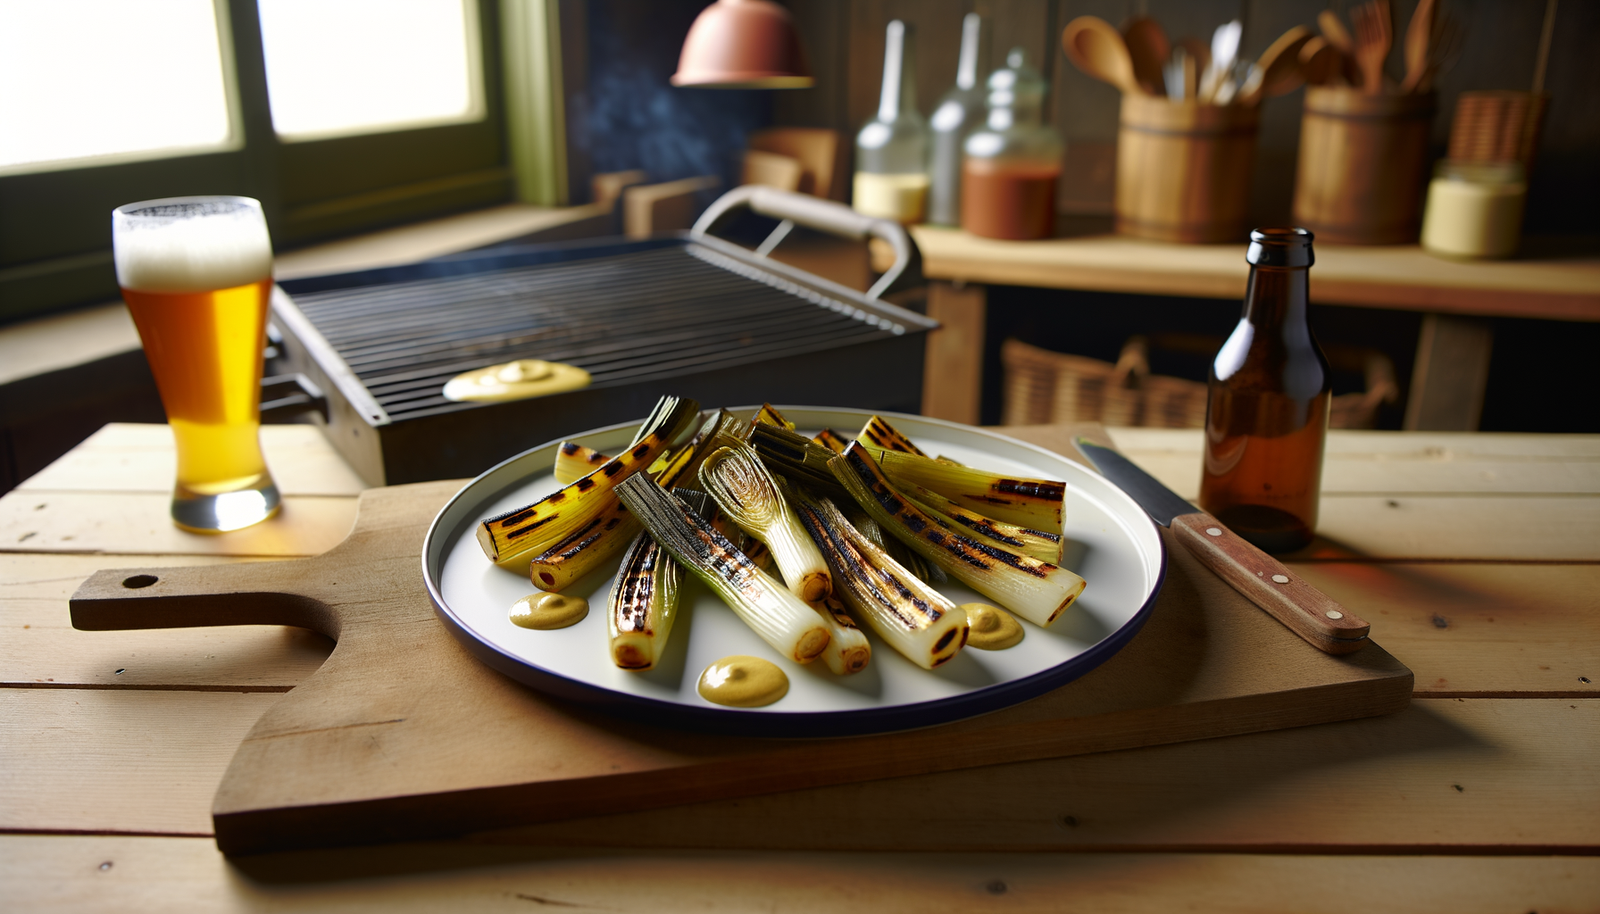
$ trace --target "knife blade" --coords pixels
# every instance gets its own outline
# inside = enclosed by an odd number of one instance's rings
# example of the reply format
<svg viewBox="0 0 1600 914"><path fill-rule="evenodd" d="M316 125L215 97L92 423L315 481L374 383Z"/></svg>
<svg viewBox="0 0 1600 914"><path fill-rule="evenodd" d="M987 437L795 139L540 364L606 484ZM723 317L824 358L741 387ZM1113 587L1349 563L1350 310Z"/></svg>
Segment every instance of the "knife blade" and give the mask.
<svg viewBox="0 0 1600 914"><path fill-rule="evenodd" d="M1115 450L1077 436L1074 442L1080 452L1106 477L1134 499L1156 522L1171 529L1178 542L1240 593L1318 649L1331 654L1347 654L1367 644L1370 625L1294 574L1291 570L1227 528L1213 516L1195 507Z"/></svg>

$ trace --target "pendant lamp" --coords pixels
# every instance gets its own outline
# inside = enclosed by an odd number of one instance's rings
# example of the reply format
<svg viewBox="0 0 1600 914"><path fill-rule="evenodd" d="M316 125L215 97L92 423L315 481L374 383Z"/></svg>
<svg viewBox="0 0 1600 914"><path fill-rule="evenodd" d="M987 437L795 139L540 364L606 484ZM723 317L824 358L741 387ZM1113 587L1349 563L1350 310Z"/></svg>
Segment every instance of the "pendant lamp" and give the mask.
<svg viewBox="0 0 1600 914"><path fill-rule="evenodd" d="M709 88L807 88L814 84L789 12L771 0L718 0L699 14L691 27L682 49L678 71L670 78L673 86Z"/></svg>

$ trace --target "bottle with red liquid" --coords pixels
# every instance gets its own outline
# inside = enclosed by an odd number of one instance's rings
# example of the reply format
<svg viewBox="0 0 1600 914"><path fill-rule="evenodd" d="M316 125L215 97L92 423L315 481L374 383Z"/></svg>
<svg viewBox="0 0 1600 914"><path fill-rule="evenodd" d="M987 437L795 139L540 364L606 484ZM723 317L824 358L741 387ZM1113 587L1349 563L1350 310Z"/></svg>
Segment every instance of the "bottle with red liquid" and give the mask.
<svg viewBox="0 0 1600 914"><path fill-rule="evenodd" d="M1308 325L1308 272L1314 261L1312 233L1298 227L1253 230L1246 258L1251 267L1242 317L1214 360L1210 376L1200 506L1247 540L1269 553L1290 552L1310 544L1316 526L1324 445L1332 395L1328 364Z"/></svg>
<svg viewBox="0 0 1600 914"><path fill-rule="evenodd" d="M1017 48L1008 53L1006 66L992 73L988 80L986 125L969 135L964 144L960 214L962 228L976 236L1013 240L1043 239L1054 235L1056 186L1064 150L1060 136L1042 121L1046 87L1043 77L1027 64L1023 49Z"/></svg>

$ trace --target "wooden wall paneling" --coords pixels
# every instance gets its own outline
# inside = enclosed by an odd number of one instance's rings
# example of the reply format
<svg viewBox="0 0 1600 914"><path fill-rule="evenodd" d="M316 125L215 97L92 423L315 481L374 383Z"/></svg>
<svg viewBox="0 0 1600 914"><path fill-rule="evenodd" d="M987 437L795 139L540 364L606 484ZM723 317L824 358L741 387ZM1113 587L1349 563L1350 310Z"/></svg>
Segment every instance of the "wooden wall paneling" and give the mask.
<svg viewBox="0 0 1600 914"><path fill-rule="evenodd" d="M885 30L890 20L899 19L914 26L917 103L925 117L944 93L953 86L959 52L961 19L972 8L968 0L855 0L850 5L849 48L848 52L849 88L847 111L850 125L850 136L876 112L880 96L884 62Z"/></svg>
<svg viewBox="0 0 1600 914"><path fill-rule="evenodd" d="M848 58L850 17L848 0L790 0L786 4L792 15L808 62L816 81L810 89L773 91L773 120L775 125L825 128L836 130L849 141L859 126L851 123L847 108L850 85Z"/></svg>

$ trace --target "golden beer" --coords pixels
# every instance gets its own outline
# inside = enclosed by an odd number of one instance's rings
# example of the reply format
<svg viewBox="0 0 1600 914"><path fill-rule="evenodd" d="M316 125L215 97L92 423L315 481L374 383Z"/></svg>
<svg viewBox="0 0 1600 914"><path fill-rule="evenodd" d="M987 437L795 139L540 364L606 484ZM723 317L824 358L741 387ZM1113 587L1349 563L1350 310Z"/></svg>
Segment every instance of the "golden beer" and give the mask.
<svg viewBox="0 0 1600 914"><path fill-rule="evenodd" d="M270 243L258 204L247 198L178 198L127 205L114 213L114 237L119 282L146 352L177 446L177 478L172 514L179 527L205 532L232 530L266 519L277 511L280 499L259 446L259 405L265 331L272 284Z"/></svg>

